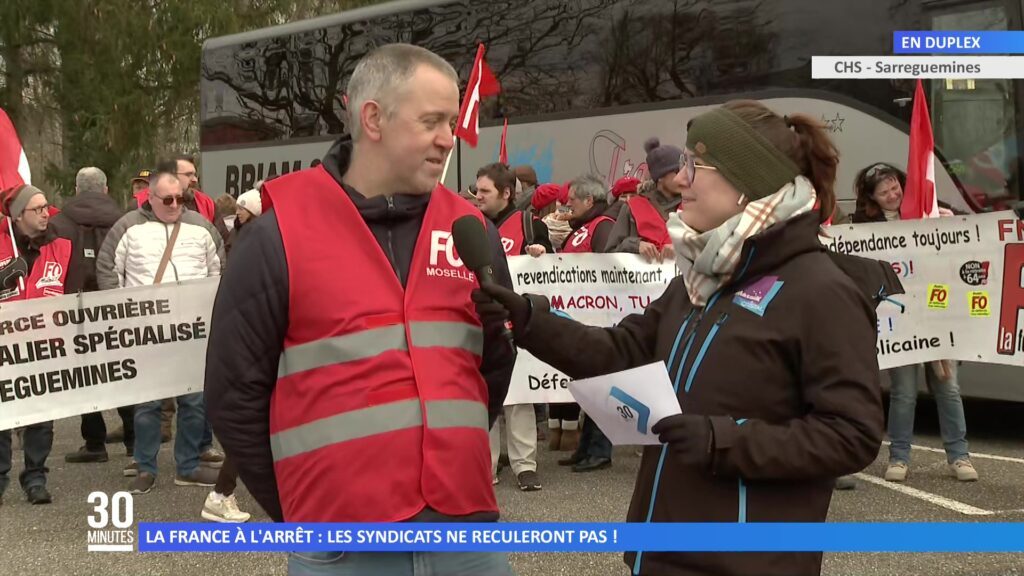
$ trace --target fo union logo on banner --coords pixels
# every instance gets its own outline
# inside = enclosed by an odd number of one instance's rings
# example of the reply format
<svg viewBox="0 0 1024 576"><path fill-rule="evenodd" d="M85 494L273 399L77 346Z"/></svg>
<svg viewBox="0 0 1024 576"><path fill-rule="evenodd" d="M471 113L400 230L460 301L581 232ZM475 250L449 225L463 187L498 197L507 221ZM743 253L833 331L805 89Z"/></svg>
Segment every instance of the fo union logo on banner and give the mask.
<svg viewBox="0 0 1024 576"><path fill-rule="evenodd" d="M90 529L87 533L87 551L92 552L134 552L135 533L132 527L133 523L133 497L127 492L121 491L114 493L112 497L103 492L96 491L89 494L87 502L94 505L93 514L87 515L87 521Z"/></svg>
<svg viewBox="0 0 1024 576"><path fill-rule="evenodd" d="M970 291L968 294L968 300L971 317L989 317L991 314L989 299L989 293L986 291Z"/></svg>
<svg viewBox="0 0 1024 576"><path fill-rule="evenodd" d="M949 285L943 284L928 284L928 309L947 309L949 306Z"/></svg>

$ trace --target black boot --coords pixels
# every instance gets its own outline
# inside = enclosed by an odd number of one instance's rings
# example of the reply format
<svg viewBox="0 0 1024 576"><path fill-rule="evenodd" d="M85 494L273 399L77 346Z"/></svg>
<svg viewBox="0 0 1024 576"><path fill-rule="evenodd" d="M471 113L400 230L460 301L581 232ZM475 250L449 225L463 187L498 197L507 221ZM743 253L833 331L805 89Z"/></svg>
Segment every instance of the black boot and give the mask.
<svg viewBox="0 0 1024 576"><path fill-rule="evenodd" d="M52 497L44 485L35 485L30 487L26 491L27 499L32 505L48 504L52 502Z"/></svg>
<svg viewBox="0 0 1024 576"><path fill-rule="evenodd" d="M108 454L105 448L95 449L91 449L86 446L82 446L77 452L69 453L65 455L65 461L69 463L99 463L108 461Z"/></svg>

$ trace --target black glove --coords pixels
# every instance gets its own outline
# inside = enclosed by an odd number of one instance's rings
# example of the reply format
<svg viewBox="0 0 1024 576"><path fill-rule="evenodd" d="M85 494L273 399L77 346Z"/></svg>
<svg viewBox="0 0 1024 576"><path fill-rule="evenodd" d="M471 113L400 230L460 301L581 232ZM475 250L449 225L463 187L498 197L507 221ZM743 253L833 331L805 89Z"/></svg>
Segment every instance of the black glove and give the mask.
<svg viewBox="0 0 1024 576"><path fill-rule="evenodd" d="M652 427L652 432L659 435L660 442L668 445L669 449L676 458L685 465L709 468L711 463L714 446L714 437L710 421L706 416L687 414L677 414L662 419Z"/></svg>
<svg viewBox="0 0 1024 576"><path fill-rule="evenodd" d="M26 260L20 256L11 261L0 269L0 288L5 289L12 289L18 286L18 277L24 278L28 278L28 268Z"/></svg>
<svg viewBox="0 0 1024 576"><path fill-rule="evenodd" d="M513 334L516 338L521 336L529 321L532 306L529 300L513 291L496 284L486 283L478 289L473 290L471 298L475 305L478 314L484 324L511 321Z"/></svg>

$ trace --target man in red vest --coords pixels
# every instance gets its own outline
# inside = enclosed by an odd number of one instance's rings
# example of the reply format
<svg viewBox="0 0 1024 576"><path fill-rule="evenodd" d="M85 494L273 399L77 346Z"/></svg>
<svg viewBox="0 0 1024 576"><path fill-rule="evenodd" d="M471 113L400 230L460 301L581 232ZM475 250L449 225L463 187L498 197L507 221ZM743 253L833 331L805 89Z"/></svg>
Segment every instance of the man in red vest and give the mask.
<svg viewBox="0 0 1024 576"><path fill-rule="evenodd" d="M4 218L0 218L0 305L28 299L63 295L72 255L72 241L59 236L49 224L49 205L43 192L31 185L21 185L6 193L0 203ZM24 428L23 445L25 466L18 479L31 504L48 504L53 500L46 487L46 461L52 448L53 438L53 422L49 421L30 425ZM8 474L12 466L12 439L10 430L0 431L0 502L9 482Z"/></svg>
<svg viewBox="0 0 1024 576"><path fill-rule="evenodd" d="M516 176L506 164L494 163L483 167L477 172L476 189L476 198L481 211L498 229L506 256L528 255L535 257L554 252L548 234L547 226L528 212L516 209ZM537 471L537 422L534 404L517 404L504 407L504 415L510 466L522 491L536 491L542 488ZM491 431L491 456L493 483L498 484L497 466L500 454L500 425L496 422Z"/></svg>
<svg viewBox="0 0 1024 576"><path fill-rule="evenodd" d="M681 187L675 180L682 154L682 149L671 145L661 145L657 138L651 138L645 144L647 167L651 178L655 183L655 188L651 193L634 196L620 211L605 252L617 252L638 253L649 262L674 259L674 254L666 225L669 215L680 208L681 198Z"/></svg>
<svg viewBox="0 0 1024 576"><path fill-rule="evenodd" d="M251 493L274 520L296 522L497 521L498 508L491 482L488 431L503 404L516 355L499 320L482 326L470 296L478 283L453 246L452 222L470 214L486 225L496 281L512 286L497 230L470 203L438 184L446 158L454 145L453 130L459 111L458 76L449 63L427 50L402 43L376 48L357 64L348 83L349 135L337 140L319 166L282 176L263 184L273 206L251 225L245 242L236 247L215 301L207 359L206 390L210 420ZM339 553L293 553L288 568L294 573L402 574L417 566L434 574L511 574L507 555L488 553Z"/></svg>

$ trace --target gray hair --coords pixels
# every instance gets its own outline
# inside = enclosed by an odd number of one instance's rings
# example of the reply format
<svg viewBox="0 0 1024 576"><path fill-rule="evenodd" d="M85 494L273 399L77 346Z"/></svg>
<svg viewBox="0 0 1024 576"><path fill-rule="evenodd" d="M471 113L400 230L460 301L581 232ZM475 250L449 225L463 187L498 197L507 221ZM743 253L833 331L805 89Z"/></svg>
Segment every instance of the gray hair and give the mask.
<svg viewBox="0 0 1024 576"><path fill-rule="evenodd" d="M592 198L595 203L607 201L608 190L603 180L596 176L589 174L575 178L570 184L570 189L575 191L575 196L581 200Z"/></svg>
<svg viewBox="0 0 1024 576"><path fill-rule="evenodd" d="M459 82L458 76L451 64L436 54L426 49L408 44L395 43L382 46L373 50L359 61L350 77L347 88L349 120L348 130L355 142L361 137L360 109L368 101L375 101L380 105L384 114L389 117L393 112L396 97L401 95L405 84L411 79L419 66L426 65L431 67L445 75L455 83Z"/></svg>
<svg viewBox="0 0 1024 576"><path fill-rule="evenodd" d="M100 169L96 167L84 167L77 172L76 179L76 189L77 193L105 193L107 186L107 178L104 172Z"/></svg>

